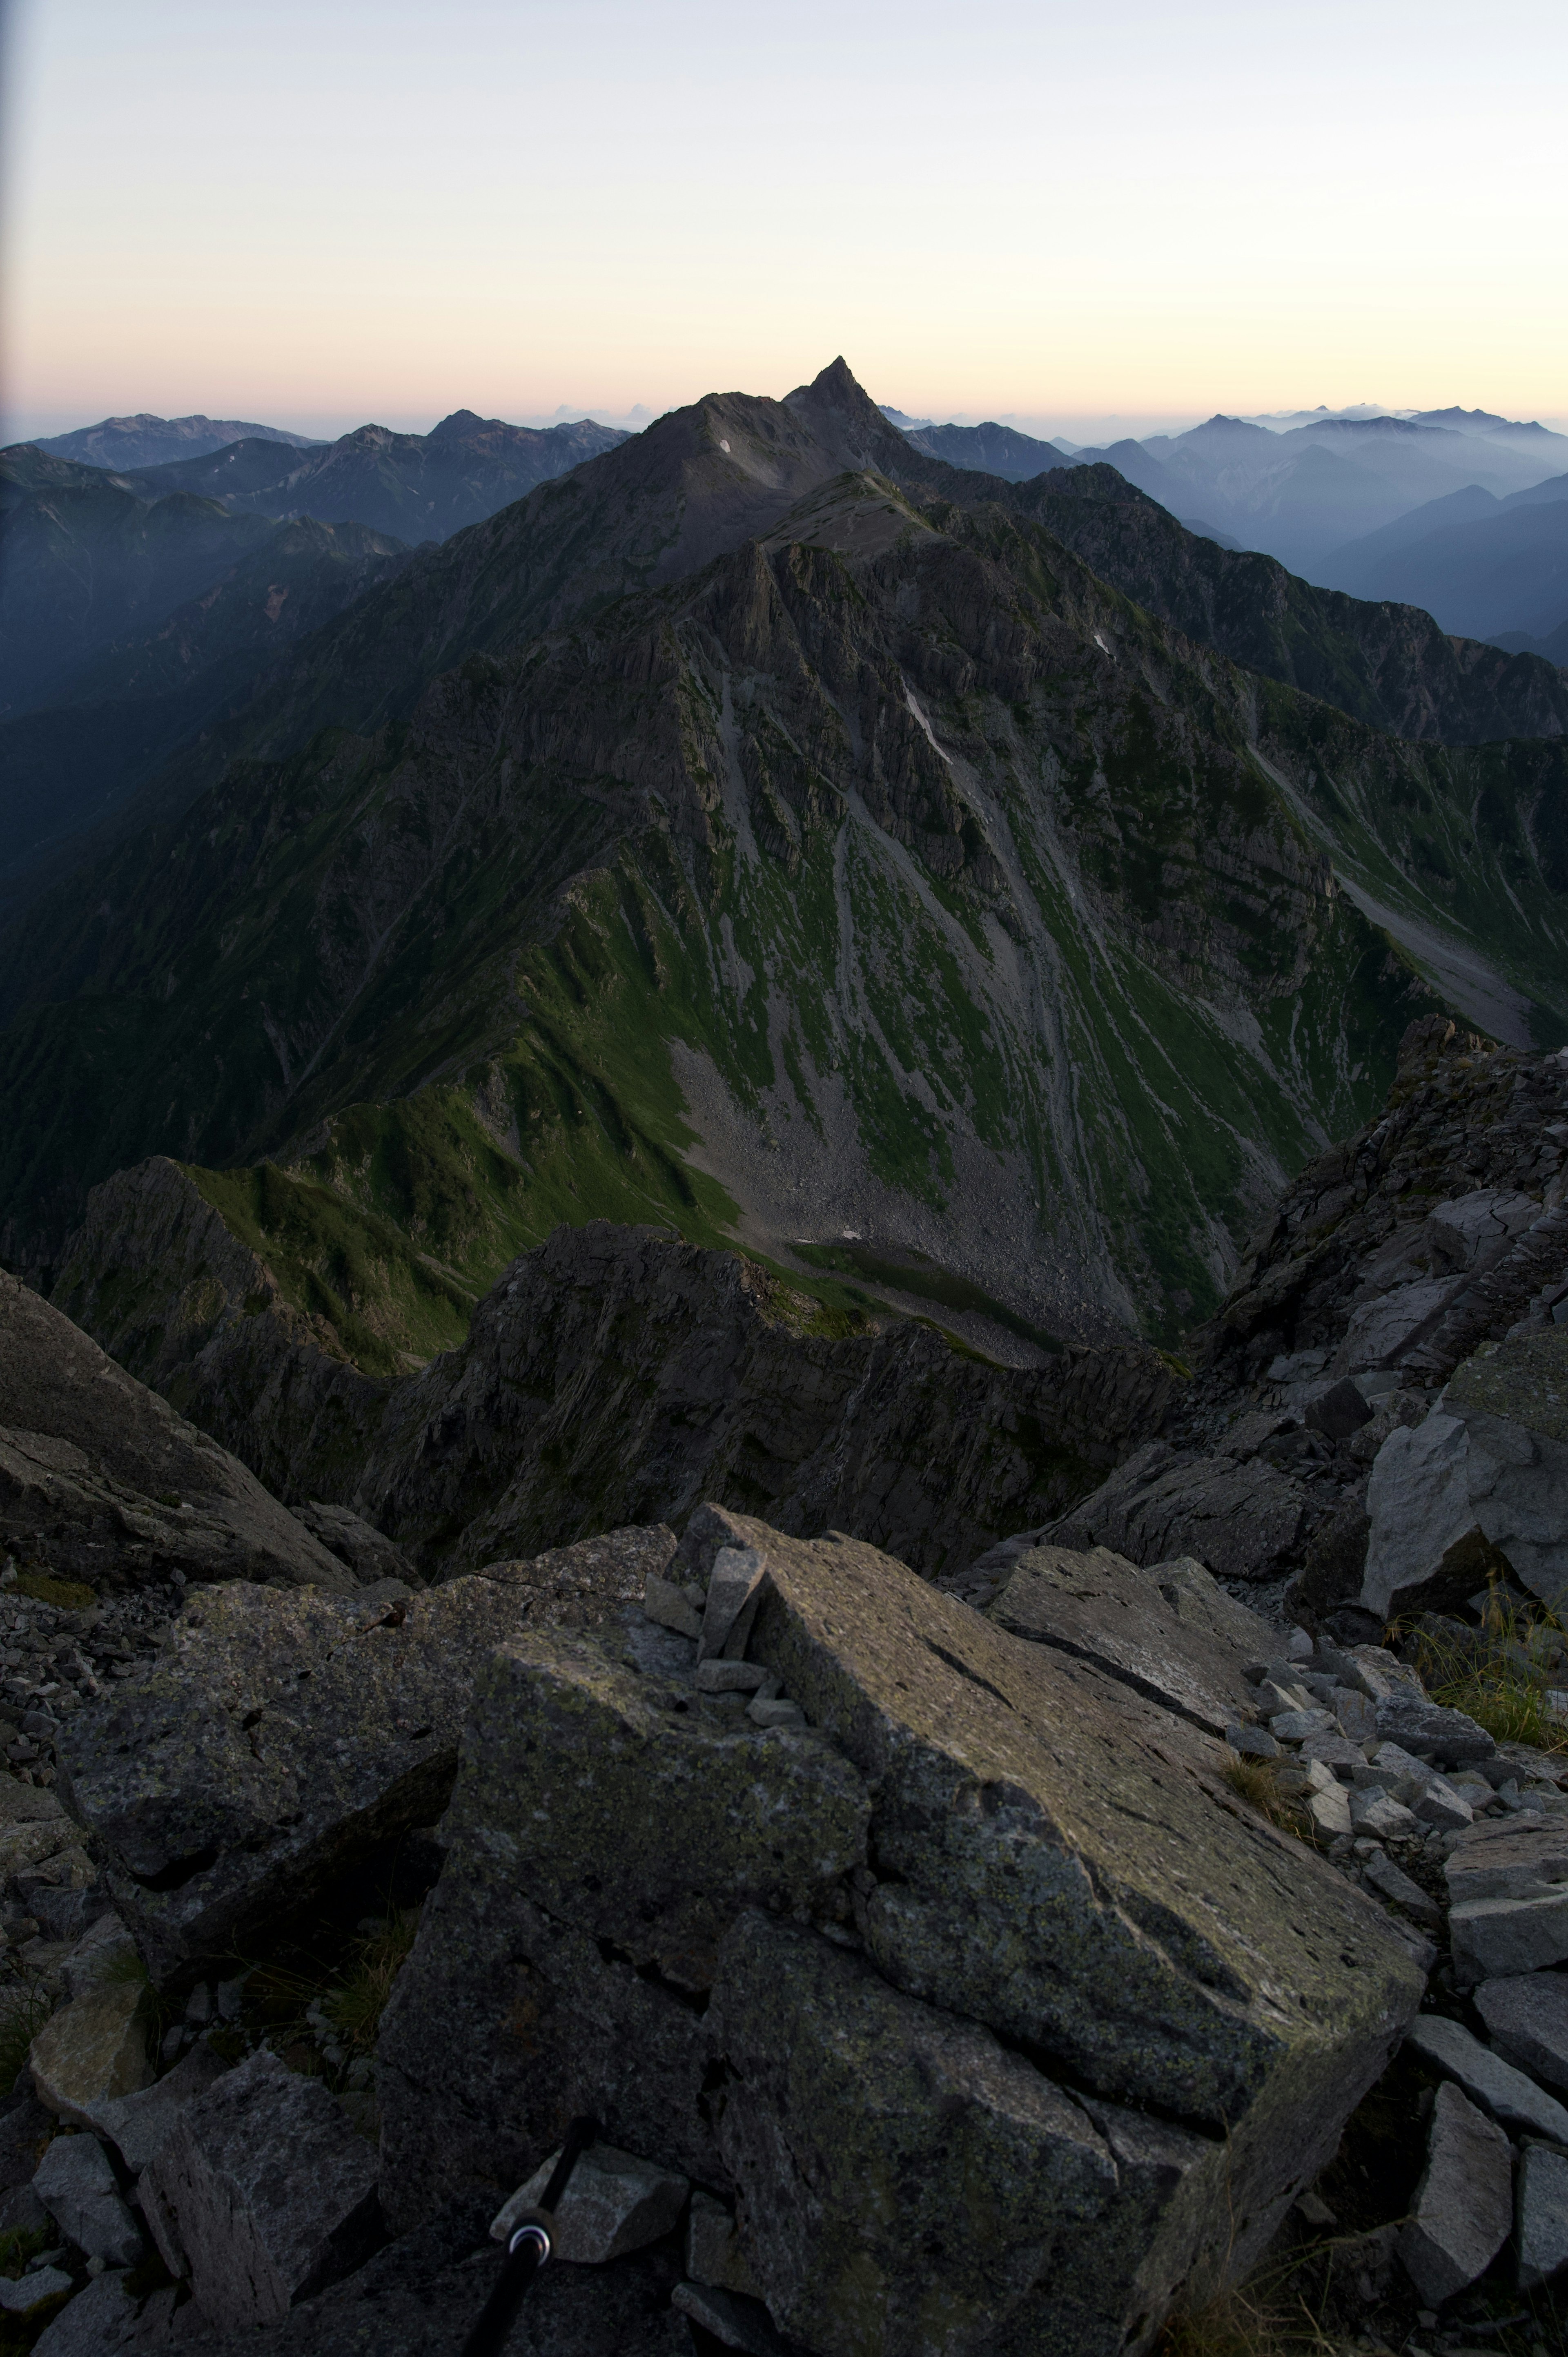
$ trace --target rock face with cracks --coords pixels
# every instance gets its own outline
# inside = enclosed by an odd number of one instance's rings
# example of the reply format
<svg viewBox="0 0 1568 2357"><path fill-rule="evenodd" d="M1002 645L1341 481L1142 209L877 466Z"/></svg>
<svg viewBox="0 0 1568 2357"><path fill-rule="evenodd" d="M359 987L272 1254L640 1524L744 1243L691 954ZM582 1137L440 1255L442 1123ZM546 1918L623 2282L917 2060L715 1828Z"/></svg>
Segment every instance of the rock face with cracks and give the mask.
<svg viewBox="0 0 1568 2357"><path fill-rule="evenodd" d="M116 1901L158 1977L188 1976L257 1932L281 1908L298 1909L376 1844L439 1817L456 1773L457 1743L476 1672L494 1648L536 1620L588 1617L669 1558L674 1536L657 1530L607 1534L539 1563L508 1563L389 1603L234 1584L201 1591L176 1621L163 1657L145 1676L123 1684L104 1709L74 1720L60 1744L60 1781L73 1812L102 1839Z"/></svg>
<svg viewBox="0 0 1568 2357"><path fill-rule="evenodd" d="M745 1652L804 1710L803 1724L759 1727L744 1694L702 1690L695 1641L633 1612L592 1635L522 1631L478 1676L441 1877L384 2019L379 2059L385 2200L396 2226L472 2183L511 2192L575 2111L594 2110L611 2141L736 2200L741 2252L780 2331L826 2356L933 2357L973 2350L1087 2357L1146 2347L1174 2297L1247 2266L1336 2145L1346 2115L1379 2072L1420 1997L1421 1977L1371 1902L1230 1795L1215 1736L1094 1660L1012 1633L856 1541L792 1539L745 1517L701 1509L668 1572L671 1583L706 1589L725 1550L755 1550L765 1566Z"/></svg>

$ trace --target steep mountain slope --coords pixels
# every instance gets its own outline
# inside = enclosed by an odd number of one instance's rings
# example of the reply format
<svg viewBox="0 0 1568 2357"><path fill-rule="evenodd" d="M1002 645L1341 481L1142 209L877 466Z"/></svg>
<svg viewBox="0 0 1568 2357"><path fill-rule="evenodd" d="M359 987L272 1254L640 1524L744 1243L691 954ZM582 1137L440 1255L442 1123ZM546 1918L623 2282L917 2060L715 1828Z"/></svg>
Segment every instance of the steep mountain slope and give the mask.
<svg viewBox="0 0 1568 2357"><path fill-rule="evenodd" d="M158 620L272 534L262 518L233 515L211 500L181 494L149 501L137 497L119 478L23 447L0 454L0 714L35 708L54 694L88 657L129 630Z"/></svg>
<svg viewBox="0 0 1568 2357"><path fill-rule="evenodd" d="M394 576L411 554L403 544L356 524L324 525L307 518L273 527L257 547L148 631L110 645L60 686L60 704L0 722L0 770L7 789L0 820L0 905L84 829L98 823L183 743L247 700L256 676L295 640L315 630L371 587Z"/></svg>
<svg viewBox="0 0 1568 2357"><path fill-rule="evenodd" d="M304 513L349 519L412 542L440 540L511 503L534 488L628 438L623 433L586 419L542 430L518 427L464 410L452 414L424 436L395 433L371 424L301 457L270 441L237 439L231 447L139 474L134 487L152 497L181 492L220 500L235 511L284 518Z"/></svg>
<svg viewBox="0 0 1568 2357"><path fill-rule="evenodd" d="M31 447L60 458L113 471L157 466L200 456L244 438L303 450L317 447L311 437L255 423L212 420L199 414L171 420L144 413L109 419L59 436L37 439Z"/></svg>
<svg viewBox="0 0 1568 2357"><path fill-rule="evenodd" d="M81 1212L83 1183L150 1155L171 1154L337 1352L400 1365L459 1335L475 1295L512 1254L565 1220L663 1218L696 1243L738 1237L779 1265L875 1282L914 1300L985 1299L1036 1336L1175 1331L1218 1297L1245 1228L1279 1178L1376 1102L1407 1019L1433 1001L1412 963L1333 881L1341 839L1363 900L1383 899L1448 997L1481 994L1503 1024L1565 1028L1562 745L1451 751L1400 743L1193 642L1109 587L998 484L934 464L918 499L869 468L911 456L841 363L781 404L716 395L413 563L298 651L270 706L300 749L240 762L184 814L129 843L5 941L4 1191L8 1252L40 1266Z"/></svg>
<svg viewBox="0 0 1568 2357"><path fill-rule="evenodd" d="M1438 517L1421 535L1389 542L1382 534L1336 551L1322 567L1323 576L1359 597L1402 598L1426 606L1447 629L1486 638L1511 631L1544 637L1568 610L1568 477L1555 477L1519 496L1493 504L1489 512Z"/></svg>
<svg viewBox="0 0 1568 2357"><path fill-rule="evenodd" d="M1311 586L1259 552L1229 552L1185 528L1152 500L1133 495L1112 468L1079 466L1018 487L1008 501L1017 511L1036 518L1105 578L1155 615L1253 670L1304 690L1379 729L1413 739L1464 746L1511 737L1559 737L1568 731L1568 681L1554 666L1526 654L1509 660L1478 640L1448 638L1428 614L1408 606L1371 603Z"/></svg>
<svg viewBox="0 0 1568 2357"><path fill-rule="evenodd" d="M1532 654L1557 666L1568 669L1568 618L1545 638L1536 638L1528 633L1499 633L1491 642L1509 652Z"/></svg>

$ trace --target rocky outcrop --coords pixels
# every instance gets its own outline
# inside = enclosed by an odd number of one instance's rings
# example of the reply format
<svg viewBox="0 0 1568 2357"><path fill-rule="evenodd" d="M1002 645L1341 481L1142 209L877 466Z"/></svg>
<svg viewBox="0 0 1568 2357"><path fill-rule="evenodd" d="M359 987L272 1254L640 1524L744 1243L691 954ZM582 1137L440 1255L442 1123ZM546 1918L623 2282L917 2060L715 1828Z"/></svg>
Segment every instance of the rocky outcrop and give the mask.
<svg viewBox="0 0 1568 2357"><path fill-rule="evenodd" d="M1174 2293L1244 2266L1328 2151L1416 2002L1421 1982L1380 1912L1311 1854L1236 1803L1220 1777L1224 1746L1153 1692L1124 1627L1117 1670L1053 1639L1037 1593L1035 1634L1020 1637L854 1540L794 1540L762 1523L705 1507L658 1590L706 1589L703 1646L635 1613L591 1636L522 1632L481 1671L445 1836L447 1858L382 2029L383 2193L396 2222L477 2179L509 2191L570 2111L595 2107L611 2139L736 2201L742 2254L779 2328L819 2352L1144 2347ZM1241 1631L1198 1573L1155 1609L1212 1641L1207 1673L1243 1695ZM764 1724L768 1679L799 1706L795 1723ZM1016 1615L1061 1558L1020 1581ZM1129 1617L1137 1573L1115 1571Z"/></svg>
<svg viewBox="0 0 1568 2357"><path fill-rule="evenodd" d="M124 1370L67 1318L12 1278L0 1285L0 1539L11 1549L73 1579L109 1588L170 1578L274 1580L347 1591L358 1584L352 1573L263 1488L247 1468Z"/></svg>
<svg viewBox="0 0 1568 2357"><path fill-rule="evenodd" d="M188 1979L311 1900L353 1865L411 1829L433 1824L446 1806L475 1676L489 1653L536 1620L581 1619L597 1595L617 1602L670 1558L674 1534L659 1529L591 1542L581 1563L508 1564L392 1603L234 1585L203 1590L173 1623L161 1658L99 1710L72 1723L58 1746L61 1794L103 1846L115 1899L159 1979Z"/></svg>

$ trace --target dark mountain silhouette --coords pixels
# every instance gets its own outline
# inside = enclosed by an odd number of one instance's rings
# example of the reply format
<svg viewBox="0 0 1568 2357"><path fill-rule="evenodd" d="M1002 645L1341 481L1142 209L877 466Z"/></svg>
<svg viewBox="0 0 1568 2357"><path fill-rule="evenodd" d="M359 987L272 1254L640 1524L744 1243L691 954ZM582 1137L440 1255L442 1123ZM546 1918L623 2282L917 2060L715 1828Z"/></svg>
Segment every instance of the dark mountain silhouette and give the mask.
<svg viewBox="0 0 1568 2357"><path fill-rule="evenodd" d="M317 446L310 437L263 425L231 420L219 422L199 414L171 420L143 413L130 416L109 418L63 435L38 439L32 446L59 457L114 471L150 467L196 457L245 438L304 450Z"/></svg>

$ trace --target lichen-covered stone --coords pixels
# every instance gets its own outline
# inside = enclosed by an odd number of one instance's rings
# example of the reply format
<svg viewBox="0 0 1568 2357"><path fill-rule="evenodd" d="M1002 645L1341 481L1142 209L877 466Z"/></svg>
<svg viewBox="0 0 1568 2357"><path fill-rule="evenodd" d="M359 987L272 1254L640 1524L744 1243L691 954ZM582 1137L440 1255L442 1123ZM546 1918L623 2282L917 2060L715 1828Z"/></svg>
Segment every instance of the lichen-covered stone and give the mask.
<svg viewBox="0 0 1568 2357"><path fill-rule="evenodd" d="M749 1647L875 1784L877 1883L863 1910L866 1946L889 1978L1054 2056L1104 2093L1216 2126L1299 2100L1295 2058L1304 2049L1339 2058L1325 2085L1371 2080L1420 1993L1378 1910L1299 1845L1229 1804L1218 1743L1087 1662L1013 1638L871 1550L847 1540L800 1542L768 1534L768 1585ZM1331 2131L1327 2111L1309 2125L1310 2108L1280 2132L1283 2145L1316 2144Z"/></svg>

